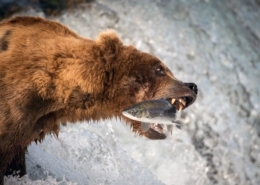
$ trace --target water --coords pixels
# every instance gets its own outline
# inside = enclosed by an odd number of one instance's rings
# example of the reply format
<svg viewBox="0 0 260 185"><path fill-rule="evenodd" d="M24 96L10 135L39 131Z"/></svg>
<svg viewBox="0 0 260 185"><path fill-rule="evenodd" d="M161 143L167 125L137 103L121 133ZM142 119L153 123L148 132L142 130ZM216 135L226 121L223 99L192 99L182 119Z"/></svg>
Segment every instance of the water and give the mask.
<svg viewBox="0 0 260 185"><path fill-rule="evenodd" d="M175 1L165 0L124 1L114 0L99 0L93 3L83 5L73 11L65 12L60 17L48 17L63 23L81 35L87 37L96 38L99 32L107 28L112 28L116 30L126 44L131 44L144 51L152 53L161 59L170 68L177 78L187 82L191 81L197 83L199 90L199 95L196 103L182 113L182 120L185 124L182 130L175 129L166 141L152 141L136 136L130 132L130 128L118 120L106 121L100 125L83 127L84 131L79 137L80 130L73 134L68 130L72 129L82 129L80 125L62 129L61 140L47 138L47 144L29 146L28 162L31 166L28 171L30 175L26 181L39 180L43 178L43 174L51 180L62 182L62 176L67 176L63 183L87 182L91 184L120 184L160 184L159 180L165 184L189 185L193 184L204 185L212 184L231 185L235 184L256 185L260 184L260 111L260 90L259 86L260 72L260 11L258 1L226 0L215 1L211 0L179 0ZM44 16L44 13L32 10L20 14ZM115 133L108 130L111 122ZM55 157L57 152L59 156L66 155L62 159ZM106 132L110 133L108 137L103 136ZM49 170L48 176L45 169Z"/></svg>

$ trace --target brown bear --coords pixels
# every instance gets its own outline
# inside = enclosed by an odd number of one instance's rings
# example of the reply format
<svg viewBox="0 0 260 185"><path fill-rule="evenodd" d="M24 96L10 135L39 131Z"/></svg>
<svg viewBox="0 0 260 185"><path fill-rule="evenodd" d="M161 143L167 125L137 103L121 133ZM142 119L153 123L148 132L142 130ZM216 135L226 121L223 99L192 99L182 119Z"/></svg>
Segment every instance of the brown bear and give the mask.
<svg viewBox="0 0 260 185"><path fill-rule="evenodd" d="M110 30L101 33L96 40L87 39L79 36L60 23L35 17L15 17L0 23L0 94L1 98L0 105L0 171L2 177L10 163L18 157L23 160L25 148L33 141L41 141L45 135L51 133L58 135L59 129L59 124L87 120L97 120L118 117L125 119L131 126L134 132L152 139L165 139L164 133L152 128L145 132L142 131L140 122L132 121L122 116L122 110L140 101L156 99L168 99L179 110L191 105L196 100L197 88L194 83L184 83L176 79L167 67L157 58L147 53L142 52L131 46L124 46L114 31Z"/></svg>

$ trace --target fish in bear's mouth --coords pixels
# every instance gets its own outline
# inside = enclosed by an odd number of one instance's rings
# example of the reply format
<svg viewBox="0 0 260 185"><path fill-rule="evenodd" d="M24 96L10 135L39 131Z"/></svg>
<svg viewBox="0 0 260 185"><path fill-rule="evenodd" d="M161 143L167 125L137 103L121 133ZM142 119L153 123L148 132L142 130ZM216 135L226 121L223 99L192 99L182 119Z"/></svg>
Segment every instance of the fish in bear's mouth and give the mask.
<svg viewBox="0 0 260 185"><path fill-rule="evenodd" d="M186 96L184 97L169 98L165 99L151 100L146 101L137 103L138 104L133 105L126 109L122 112L124 116L132 120L139 121L141 122L141 127L143 132L149 132L155 135L161 134L162 136L159 137L163 137L165 129L166 126L167 130L171 132L173 125L180 129L181 128L181 124L180 122L175 120L176 115L177 111L180 111L184 109L190 105L195 101L196 97L192 96Z"/></svg>
<svg viewBox="0 0 260 185"><path fill-rule="evenodd" d="M188 97L170 98L165 99L178 111L181 111L191 105L195 100L193 97L189 97L188 95ZM164 134L165 131L165 127L169 132L172 132L172 125L166 125L158 123L150 123L150 129L159 134ZM175 120L174 122L176 127L179 129L181 129L182 123L181 121ZM173 118L175 118L175 115L172 115ZM148 131L148 130L149 129L145 130Z"/></svg>

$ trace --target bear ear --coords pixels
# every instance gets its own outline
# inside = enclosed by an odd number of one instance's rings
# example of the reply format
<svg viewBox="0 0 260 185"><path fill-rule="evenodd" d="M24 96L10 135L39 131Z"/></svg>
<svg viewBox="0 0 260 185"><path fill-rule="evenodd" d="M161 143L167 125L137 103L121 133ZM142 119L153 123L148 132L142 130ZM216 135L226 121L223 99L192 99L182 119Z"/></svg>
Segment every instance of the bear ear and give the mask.
<svg viewBox="0 0 260 185"><path fill-rule="evenodd" d="M123 46L123 44L121 40L119 38L114 30L109 29L109 30L104 31L100 33L96 41L96 42L104 57L108 60L108 59L112 60L116 58L120 52Z"/></svg>

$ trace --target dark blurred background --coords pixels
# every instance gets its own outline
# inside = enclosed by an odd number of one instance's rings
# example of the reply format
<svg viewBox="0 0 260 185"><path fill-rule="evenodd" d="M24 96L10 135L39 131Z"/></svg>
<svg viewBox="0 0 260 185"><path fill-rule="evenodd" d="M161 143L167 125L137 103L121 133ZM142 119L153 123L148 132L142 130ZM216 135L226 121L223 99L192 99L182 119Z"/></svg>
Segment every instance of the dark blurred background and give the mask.
<svg viewBox="0 0 260 185"><path fill-rule="evenodd" d="M63 10L73 8L77 6L78 4L83 3L93 2L95 0L0 0L0 20L9 17L15 13L21 11L25 10L29 8L32 8L40 10L44 12L46 16L52 16L59 15Z"/></svg>

